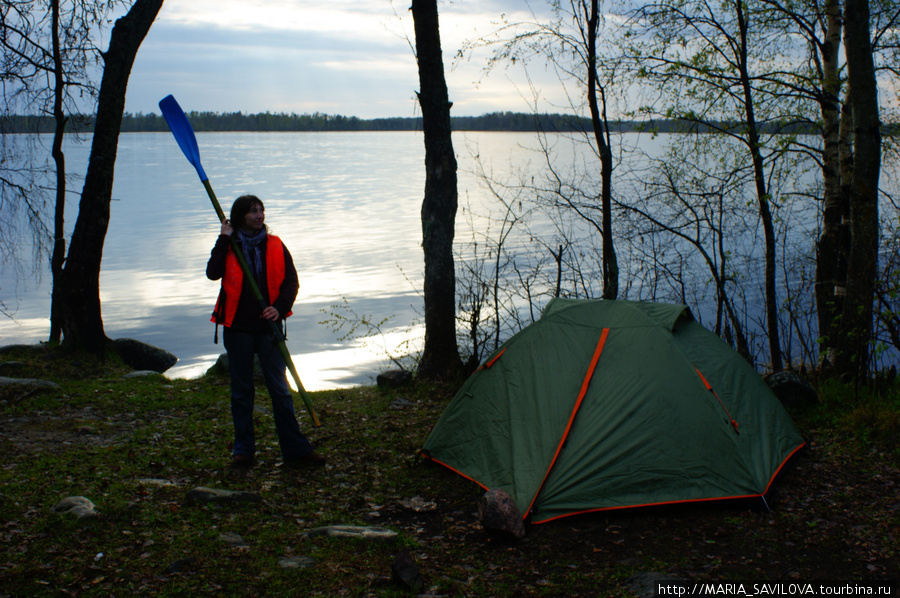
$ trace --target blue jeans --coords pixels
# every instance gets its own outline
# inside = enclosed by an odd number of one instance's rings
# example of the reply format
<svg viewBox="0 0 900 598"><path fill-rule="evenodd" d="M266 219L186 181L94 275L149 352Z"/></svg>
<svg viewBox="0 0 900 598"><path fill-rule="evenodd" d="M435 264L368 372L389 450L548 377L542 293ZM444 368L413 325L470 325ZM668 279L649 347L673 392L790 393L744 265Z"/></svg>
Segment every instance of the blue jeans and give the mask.
<svg viewBox="0 0 900 598"><path fill-rule="evenodd" d="M228 355L231 378L231 408L235 431L233 455L255 456L254 422L253 417L255 393L254 382L254 354L258 355L263 375L272 403L272 409L282 455L285 460L296 459L312 452L314 448L300 430L294 409L293 398L287 382L285 363L272 334L234 331L226 327L223 333L223 341Z"/></svg>

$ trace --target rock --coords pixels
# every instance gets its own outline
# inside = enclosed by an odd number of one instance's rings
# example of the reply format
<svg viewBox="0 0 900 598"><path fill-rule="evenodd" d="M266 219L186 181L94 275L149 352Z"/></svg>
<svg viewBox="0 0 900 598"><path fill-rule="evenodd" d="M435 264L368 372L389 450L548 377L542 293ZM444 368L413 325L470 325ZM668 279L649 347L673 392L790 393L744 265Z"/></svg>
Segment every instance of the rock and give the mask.
<svg viewBox="0 0 900 598"><path fill-rule="evenodd" d="M210 376L226 376L230 374L228 360L226 352L219 355L219 356L216 362L206 371L205 375Z"/></svg>
<svg viewBox="0 0 900 598"><path fill-rule="evenodd" d="M152 370L135 370L124 375L123 378L130 379L146 377L151 376L156 376L160 373Z"/></svg>
<svg viewBox="0 0 900 598"><path fill-rule="evenodd" d="M302 534L301 537L308 538L320 536L324 536L342 538L359 538L371 540L390 542L396 540L398 533L381 527L350 526L348 525L335 525L316 528Z"/></svg>
<svg viewBox="0 0 900 598"><path fill-rule="evenodd" d="M25 367L25 363L17 361L6 361L4 362L0 362L0 374L13 374Z"/></svg>
<svg viewBox="0 0 900 598"><path fill-rule="evenodd" d="M9 353L18 352L32 352L36 350L45 352L49 346L44 343L39 343L35 344L16 344L0 346L0 356L3 356Z"/></svg>
<svg viewBox="0 0 900 598"><path fill-rule="evenodd" d="M418 495L409 499L404 499L397 502L405 509L420 512L431 511L436 510L437 506L434 501L427 501Z"/></svg>
<svg viewBox="0 0 900 598"><path fill-rule="evenodd" d="M392 566L392 579L409 591L417 593L421 591L425 584L418 567L415 561L408 551L404 549L395 557Z"/></svg>
<svg viewBox="0 0 900 598"><path fill-rule="evenodd" d="M279 566L288 569L303 569L312 567L316 562L314 558L298 556L300 557L283 557L279 559Z"/></svg>
<svg viewBox="0 0 900 598"><path fill-rule="evenodd" d="M416 404L411 401L405 398L401 397L396 399L390 403L389 408L393 410L399 410L414 406Z"/></svg>
<svg viewBox="0 0 900 598"><path fill-rule="evenodd" d="M149 370L159 373L163 373L174 365L179 360L176 356L165 350L130 338L121 338L113 341L114 349L124 363L136 370Z"/></svg>
<svg viewBox="0 0 900 598"><path fill-rule="evenodd" d="M188 557L186 558L180 559L174 562L166 568L165 573L168 574L175 574L183 572L192 568L197 561L197 557Z"/></svg>
<svg viewBox="0 0 900 598"><path fill-rule="evenodd" d="M0 377L0 387L12 387L37 391L43 390L50 391L60 390L61 386L51 381L38 379L22 378L16 378Z"/></svg>
<svg viewBox="0 0 900 598"><path fill-rule="evenodd" d="M238 548L245 548L249 546L243 538L243 537L236 533L228 532L224 532L220 534L218 539L231 545Z"/></svg>
<svg viewBox="0 0 900 598"><path fill-rule="evenodd" d="M139 478L135 481L139 484L144 486L167 487L172 487L178 485L171 481L166 479L154 478Z"/></svg>
<svg viewBox="0 0 900 598"><path fill-rule="evenodd" d="M230 376L230 368L227 353L222 353L214 364L207 370L205 375L210 376ZM254 374L255 378L262 380L263 376L258 355L254 355Z"/></svg>
<svg viewBox="0 0 900 598"><path fill-rule="evenodd" d="M479 500L478 511L479 519L483 527L488 534L502 538L512 538L519 541L526 535L522 516L510 495L501 489L491 489Z"/></svg>
<svg viewBox="0 0 900 598"><path fill-rule="evenodd" d="M0 346L0 356L1 356L9 352L11 352L25 349L29 349L33 346L22 344L14 344L12 345L6 345Z"/></svg>
<svg viewBox="0 0 900 598"><path fill-rule="evenodd" d="M56 513L72 516L79 520L84 519L94 519L99 517L99 513L96 509L94 503L87 498L82 496L67 497L58 502L52 509Z"/></svg>
<svg viewBox="0 0 900 598"><path fill-rule="evenodd" d="M379 388L386 389L397 388L409 384L412 380L412 373L406 370L401 370L390 370L379 374L376 378L376 383Z"/></svg>
<svg viewBox="0 0 900 598"><path fill-rule="evenodd" d="M213 503L238 502L261 502L263 498L259 495L254 493L243 491L233 491L203 487L198 487L189 491L187 495L188 499L196 502Z"/></svg>
<svg viewBox="0 0 900 598"><path fill-rule="evenodd" d="M790 408L801 407L816 404L819 399L816 391L811 384L796 372L789 370L784 370L767 375L764 379L768 385L784 406Z"/></svg>

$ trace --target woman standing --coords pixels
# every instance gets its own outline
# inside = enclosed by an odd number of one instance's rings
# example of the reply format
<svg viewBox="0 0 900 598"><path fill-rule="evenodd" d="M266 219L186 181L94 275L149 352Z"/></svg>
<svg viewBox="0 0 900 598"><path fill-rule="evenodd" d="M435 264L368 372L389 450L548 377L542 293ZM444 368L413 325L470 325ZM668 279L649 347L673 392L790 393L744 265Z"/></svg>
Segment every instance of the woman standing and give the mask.
<svg viewBox="0 0 900 598"><path fill-rule="evenodd" d="M272 325L282 326L284 318L289 316L299 288L298 277L290 253L278 237L268 234L263 202L255 195L244 195L236 199L231 209L230 220L224 220L207 266L207 277L212 280L222 280L222 287L211 320L224 326L223 338L228 357L231 379L231 408L234 426L234 440L232 464L239 467L249 467L255 463L255 444L253 414L255 393L254 382L254 355L258 355L265 383L272 401L273 414L283 460L286 466L322 466L326 461L313 447L299 428L285 371L286 367L278 347ZM267 306L262 310L231 248L231 236L236 234L238 243Z"/></svg>

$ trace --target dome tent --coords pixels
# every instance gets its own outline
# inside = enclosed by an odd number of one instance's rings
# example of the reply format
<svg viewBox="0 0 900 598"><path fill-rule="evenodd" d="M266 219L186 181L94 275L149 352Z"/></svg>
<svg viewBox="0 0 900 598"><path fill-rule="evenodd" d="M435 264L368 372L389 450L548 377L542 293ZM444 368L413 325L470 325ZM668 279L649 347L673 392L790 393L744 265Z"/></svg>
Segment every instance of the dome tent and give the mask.
<svg viewBox="0 0 900 598"><path fill-rule="evenodd" d="M501 488L513 498L520 512L534 524L589 511L678 502L765 496L780 468L805 443L781 404L754 369L720 338L696 322L686 306L644 302L553 299L537 321L510 338L464 384L435 425L423 447L422 454L488 489Z"/></svg>

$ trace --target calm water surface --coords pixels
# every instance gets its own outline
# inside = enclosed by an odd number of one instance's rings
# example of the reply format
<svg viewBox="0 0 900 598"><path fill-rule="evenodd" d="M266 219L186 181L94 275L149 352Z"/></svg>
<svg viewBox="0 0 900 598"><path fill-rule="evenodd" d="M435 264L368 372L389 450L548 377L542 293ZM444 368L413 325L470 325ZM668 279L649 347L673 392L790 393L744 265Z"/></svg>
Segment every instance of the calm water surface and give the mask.
<svg viewBox="0 0 900 598"><path fill-rule="evenodd" d="M393 346L421 313L421 280L423 265L419 214L424 186L424 148L420 132L373 133L198 133L202 162L226 214L236 196L250 192L263 198L271 231L282 237L294 257L302 285L288 328L288 345L306 387L313 390L369 383L387 364L381 343ZM112 338L132 337L164 348L179 356L179 363L165 374L170 377L194 377L203 373L225 349L213 343L214 326L208 319L220 285L205 278L205 265L219 230L217 217L196 174L168 133L123 134L119 146L110 225L104 248L101 276L101 300L106 334ZM14 321L0 318L0 345L44 341L48 333L50 277L46 270L42 281L17 280L7 271L0 276L0 299L16 312ZM530 160L520 146L532 143L533 134L497 133L455 133L454 144L460 160L460 206L487 194L471 172L473 151L487 164L507 168L511 160ZM391 316L385 340L348 341L320 322L345 299L357 314L373 315L377 320ZM84 173L89 145L69 146L66 163L71 173ZM67 209L67 225L71 231L76 215L81 181L70 184L73 199Z"/></svg>
<svg viewBox="0 0 900 598"><path fill-rule="evenodd" d="M300 291L288 329L288 345L306 388L316 390L371 383L378 372L390 367L386 351L399 356L409 350L396 348L406 339L422 339L422 259L420 214L424 185L424 148L420 132L329 133L217 133L197 134L203 165L226 213L236 196L250 192L264 199L270 229L284 240L292 254L300 277ZM166 375L173 378L199 377L225 349L213 343L214 325L208 321L220 284L205 278L205 266L219 231L218 219L195 172L169 133L123 134L119 146L110 225L105 244L100 287L105 331L110 338L134 338L172 351L180 360ZM459 211L456 224L458 246L477 240L483 254L485 243L471 229L497 237L502 221L486 222L484 214L504 215L475 171L483 169L498 186L540 179L548 169L533 133L456 133L453 140L459 163ZM45 341L49 330L50 277L46 268L42 281L15 277L8 269L0 271L0 301L16 313L14 321L0 316L0 345ZM366 339L347 338L322 322L335 313L351 316L339 306L346 303L357 316L383 321L382 334ZM559 165L581 163L591 170L593 162L560 136L547 138ZM84 174L89 146L85 143L67 148L68 172ZM616 141L655 153L665 144L646 136L628 133ZM790 233L802 252L807 250L816 220L813 216ZM70 184L71 202L66 211L69 230L75 223L81 180ZM555 231L549 221L529 222L530 232L549 240ZM503 246L535 246L528 234ZM641 273L632 273L626 280L639 286ZM744 282L748 293L757 292L753 284ZM701 267L700 289L707 284Z"/></svg>

